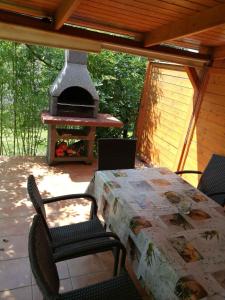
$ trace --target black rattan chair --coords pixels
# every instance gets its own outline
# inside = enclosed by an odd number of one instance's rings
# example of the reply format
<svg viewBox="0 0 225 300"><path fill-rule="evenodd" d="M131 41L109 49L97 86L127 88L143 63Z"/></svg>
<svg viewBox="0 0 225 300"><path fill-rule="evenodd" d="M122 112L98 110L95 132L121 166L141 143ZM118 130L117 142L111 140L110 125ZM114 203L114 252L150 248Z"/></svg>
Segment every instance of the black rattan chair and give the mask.
<svg viewBox="0 0 225 300"><path fill-rule="evenodd" d="M140 300L141 298L124 268L126 252L124 247L118 240L114 241L119 251L122 250L121 267L122 274L104 282L92 285L65 293L59 295L59 279L50 241L41 217L37 214L33 220L29 235L29 242L28 246L29 250L29 257L32 271L38 286L45 300L49 299L54 300L64 299L65 300L123 300L127 299L132 300Z"/></svg>
<svg viewBox="0 0 225 300"><path fill-rule="evenodd" d="M136 139L131 139L111 138L103 138L98 140L98 170L102 170L125 169L130 169L135 168L136 141Z"/></svg>
<svg viewBox="0 0 225 300"><path fill-rule="evenodd" d="M106 233L104 228L97 216L97 206L95 198L88 194L73 194L43 199L40 194L33 175L29 175L27 185L28 193L36 211L41 216L44 225L48 234L48 237L54 250L53 253L55 261L59 261L63 260L87 255L102 252L102 247L104 244L104 249L113 250L110 237L118 238L115 234L108 232ZM85 198L92 202L92 207L89 221L57 227L49 228L47 222L44 204L51 203L62 200L72 199L76 199L79 198ZM114 276L117 272L118 264L118 253L114 251L115 264L114 267Z"/></svg>
<svg viewBox="0 0 225 300"><path fill-rule="evenodd" d="M189 173L202 174L198 185L197 188L208 196L210 197L219 204L223 206L225 205L225 157L220 155L214 154L213 154L204 171L205 172L197 171L191 171L187 170L181 171L177 171L176 174L185 174Z"/></svg>

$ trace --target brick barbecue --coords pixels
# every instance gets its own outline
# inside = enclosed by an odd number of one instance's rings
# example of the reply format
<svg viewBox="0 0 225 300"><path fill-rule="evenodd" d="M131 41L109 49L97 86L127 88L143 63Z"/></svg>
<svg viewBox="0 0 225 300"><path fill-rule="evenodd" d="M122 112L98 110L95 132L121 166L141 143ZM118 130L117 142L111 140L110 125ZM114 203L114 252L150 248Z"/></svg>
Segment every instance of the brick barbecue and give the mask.
<svg viewBox="0 0 225 300"><path fill-rule="evenodd" d="M50 92L49 111L44 111L41 116L42 122L48 125L48 143L47 160L50 165L58 162L75 161L83 161L90 164L93 160L93 147L95 139L96 127L122 127L123 123L114 117L108 114L98 114L99 102L99 97L91 78L87 68L87 55L86 53L69 50L66 50L64 67L60 72L50 88Z"/></svg>

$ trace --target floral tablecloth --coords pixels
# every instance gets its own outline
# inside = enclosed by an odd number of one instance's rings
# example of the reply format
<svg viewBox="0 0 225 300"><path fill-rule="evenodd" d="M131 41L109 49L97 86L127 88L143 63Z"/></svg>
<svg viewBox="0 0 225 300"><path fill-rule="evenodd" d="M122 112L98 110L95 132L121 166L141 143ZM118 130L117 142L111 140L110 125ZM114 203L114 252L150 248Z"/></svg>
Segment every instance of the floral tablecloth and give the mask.
<svg viewBox="0 0 225 300"><path fill-rule="evenodd" d="M145 168L139 169L104 171L96 171L94 183L94 193L97 199L99 208L110 230L117 233L126 248L135 273L145 288L147 292L152 292L156 300L191 299L211 299L216 300L225 299L225 216L224 209L215 202L190 185L180 177L165 168ZM178 212L178 205L183 199L191 201L191 210L189 214L182 214Z"/></svg>

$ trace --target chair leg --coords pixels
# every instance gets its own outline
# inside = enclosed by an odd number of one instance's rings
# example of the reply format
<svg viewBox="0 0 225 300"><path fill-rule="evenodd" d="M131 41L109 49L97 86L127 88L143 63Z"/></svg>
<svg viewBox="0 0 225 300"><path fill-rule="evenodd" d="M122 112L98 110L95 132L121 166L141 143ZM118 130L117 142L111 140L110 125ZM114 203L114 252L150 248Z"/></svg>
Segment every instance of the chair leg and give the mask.
<svg viewBox="0 0 225 300"><path fill-rule="evenodd" d="M120 249L116 248L113 249L114 260L114 264L113 275L114 277L117 276L118 271L119 259Z"/></svg>

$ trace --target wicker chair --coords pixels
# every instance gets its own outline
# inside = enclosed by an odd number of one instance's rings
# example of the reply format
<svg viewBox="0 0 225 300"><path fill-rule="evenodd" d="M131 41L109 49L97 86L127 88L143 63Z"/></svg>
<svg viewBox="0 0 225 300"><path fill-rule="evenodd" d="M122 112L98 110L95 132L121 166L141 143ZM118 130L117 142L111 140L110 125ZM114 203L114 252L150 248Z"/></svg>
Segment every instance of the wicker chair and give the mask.
<svg viewBox="0 0 225 300"><path fill-rule="evenodd" d="M185 174L189 173L202 174L198 185L197 188L208 196L210 197L219 204L223 206L225 205L225 157L220 155L214 154L213 154L204 171L205 172L197 171L191 171L187 170L181 171L177 171L176 174Z"/></svg>
<svg viewBox="0 0 225 300"><path fill-rule="evenodd" d="M127 299L132 300L137 300L141 298L124 268L126 252L122 244L116 239L117 248L122 251L121 266L121 270L123 270L120 275L109 280L83 288L82 288L65 293L59 295L59 279L50 241L41 217L37 214L33 220L29 235L29 242L28 246L29 250L29 257L32 271L38 286L44 298L54 300L58 299L75 300L123 300Z"/></svg>
<svg viewBox="0 0 225 300"><path fill-rule="evenodd" d="M115 261L114 268L114 275L116 275L118 267L118 253L113 246L111 238L119 239L116 235L110 232L106 232L103 226L97 216L97 206L95 198L88 194L73 194L43 199L40 194L33 175L29 175L27 185L28 193L36 211L41 217L53 249L53 253L55 261L59 261L63 260L87 255L105 251L105 249L113 251ZM72 199L76 199L79 198L85 198L92 202L92 207L89 221L57 227L49 228L47 222L44 204L51 203L62 200Z"/></svg>
<svg viewBox="0 0 225 300"><path fill-rule="evenodd" d="M125 169L131 169L135 167L136 142L136 139L131 139L111 138L103 138L98 140L98 170L102 170Z"/></svg>

